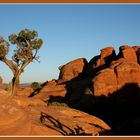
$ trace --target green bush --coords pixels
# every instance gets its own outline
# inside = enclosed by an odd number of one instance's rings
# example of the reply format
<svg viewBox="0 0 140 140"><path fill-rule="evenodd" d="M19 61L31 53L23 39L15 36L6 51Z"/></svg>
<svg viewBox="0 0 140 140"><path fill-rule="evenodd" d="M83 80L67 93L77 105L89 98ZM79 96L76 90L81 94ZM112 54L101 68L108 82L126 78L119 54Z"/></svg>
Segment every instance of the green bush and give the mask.
<svg viewBox="0 0 140 140"><path fill-rule="evenodd" d="M48 102L48 106L60 106L67 107L69 106L65 103L57 102Z"/></svg>
<svg viewBox="0 0 140 140"><path fill-rule="evenodd" d="M33 89L34 90L40 89L41 87L41 85L37 82L33 82L31 85L31 86Z"/></svg>

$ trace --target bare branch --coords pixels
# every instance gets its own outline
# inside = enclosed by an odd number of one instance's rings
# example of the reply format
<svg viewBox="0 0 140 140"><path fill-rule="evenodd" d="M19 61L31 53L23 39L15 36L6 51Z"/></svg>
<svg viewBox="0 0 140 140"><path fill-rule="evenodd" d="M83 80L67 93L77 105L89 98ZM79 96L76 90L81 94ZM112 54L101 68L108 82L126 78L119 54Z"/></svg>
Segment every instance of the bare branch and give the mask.
<svg viewBox="0 0 140 140"><path fill-rule="evenodd" d="M17 41L16 40L16 44L18 45L18 48L19 46L22 50L23 48L22 44Z"/></svg>
<svg viewBox="0 0 140 140"><path fill-rule="evenodd" d="M32 60L29 60L24 63L23 64L19 70L18 71L16 75L18 78L22 72L25 68Z"/></svg>
<svg viewBox="0 0 140 140"><path fill-rule="evenodd" d="M36 51L33 57L34 60L37 54L38 50L36 48Z"/></svg>

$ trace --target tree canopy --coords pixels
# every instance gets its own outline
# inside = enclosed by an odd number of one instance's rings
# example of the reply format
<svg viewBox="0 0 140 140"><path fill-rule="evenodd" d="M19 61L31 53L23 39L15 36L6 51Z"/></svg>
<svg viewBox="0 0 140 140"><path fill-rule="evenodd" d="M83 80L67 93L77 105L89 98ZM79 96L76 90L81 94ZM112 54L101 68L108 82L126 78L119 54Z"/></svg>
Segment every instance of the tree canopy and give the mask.
<svg viewBox="0 0 140 140"><path fill-rule="evenodd" d="M8 65L12 72L14 76L13 75L12 84L12 89L17 85L15 84L18 80L20 75L28 64L34 60L38 61L39 57L40 56L37 56L38 51L41 47L43 43L43 40L39 38L38 39L38 35L37 31L33 30L26 29L22 30L17 34L11 34L8 38L9 42L4 39L4 38L0 36L0 61L4 62L7 66ZM15 46L15 48L11 59L9 60L7 57L9 51L10 45L10 44L14 46ZM13 95L15 92L14 90L14 93L12 92Z"/></svg>

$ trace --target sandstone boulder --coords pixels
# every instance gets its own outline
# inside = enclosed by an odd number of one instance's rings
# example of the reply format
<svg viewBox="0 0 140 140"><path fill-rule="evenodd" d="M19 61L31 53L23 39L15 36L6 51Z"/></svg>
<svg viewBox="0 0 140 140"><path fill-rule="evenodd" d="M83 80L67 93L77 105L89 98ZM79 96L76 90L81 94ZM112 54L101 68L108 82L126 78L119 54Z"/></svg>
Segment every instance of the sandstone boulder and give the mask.
<svg viewBox="0 0 140 140"><path fill-rule="evenodd" d="M40 93L35 94L33 97L33 98L37 98L41 99L45 101L49 100L51 96L56 96L65 97L66 92L67 92L64 84L58 85L56 80L51 80L53 81L48 81L42 88L39 92Z"/></svg>
<svg viewBox="0 0 140 140"><path fill-rule="evenodd" d="M70 81L71 80L79 76L83 73L85 68L87 64L87 60L84 58L80 58L75 60L74 60L60 67L59 66L60 73L58 81L59 84Z"/></svg>
<svg viewBox="0 0 140 140"><path fill-rule="evenodd" d="M89 62L88 66L87 73L91 73L95 71L95 72L99 72L98 71L103 69L109 66L112 61L116 59L116 55L115 51L113 47L106 47L106 48L99 50L101 51L100 55L93 57Z"/></svg>
<svg viewBox="0 0 140 140"><path fill-rule="evenodd" d="M92 81L93 83L93 90L94 96L99 96L103 95L107 96L112 93L114 93L117 89L117 79L116 75L114 71L114 69L108 68L107 68L103 70L98 73L96 77L95 75L95 79L94 77Z"/></svg>
<svg viewBox="0 0 140 140"><path fill-rule="evenodd" d="M140 64L140 46L132 46L132 47L134 50L136 54L137 58L137 63Z"/></svg>
<svg viewBox="0 0 140 140"><path fill-rule="evenodd" d="M128 60L126 59L119 59L119 60L112 62L112 63L110 67L105 69L101 71L94 77L92 81L93 81L93 92L95 96L98 96L103 95L107 96L112 93L116 91L121 89L122 88L127 84L138 84L136 85L140 86L140 77L139 72L140 74L140 68L139 64L136 63Z"/></svg>
<svg viewBox="0 0 140 140"><path fill-rule="evenodd" d="M115 64L115 68L113 65L110 67L114 68L115 73L117 77L117 85L118 89L122 88L125 84L131 84L135 83L139 85L140 85L140 73L139 75L140 71L140 65L136 63L129 61L125 61L121 63L118 63L117 67Z"/></svg>
<svg viewBox="0 0 140 140"><path fill-rule="evenodd" d="M135 51L132 47L125 45L120 47L120 51L118 56L121 58L125 58L127 60L132 62L136 62L137 64L137 56Z"/></svg>
<svg viewBox="0 0 140 140"><path fill-rule="evenodd" d="M101 65L103 64L107 64L111 62L114 58L116 56L115 51L113 47L107 47L103 49L101 49L101 54L100 55L101 63L100 61Z"/></svg>

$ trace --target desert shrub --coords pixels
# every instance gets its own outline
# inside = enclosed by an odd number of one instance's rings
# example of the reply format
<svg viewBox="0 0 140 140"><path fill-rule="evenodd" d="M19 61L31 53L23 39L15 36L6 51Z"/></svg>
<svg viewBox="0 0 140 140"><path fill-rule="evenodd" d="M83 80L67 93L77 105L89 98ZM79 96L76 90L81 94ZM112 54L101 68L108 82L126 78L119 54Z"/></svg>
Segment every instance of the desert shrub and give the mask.
<svg viewBox="0 0 140 140"><path fill-rule="evenodd" d="M60 106L67 107L69 106L65 103L61 102L48 102L48 106Z"/></svg>
<svg viewBox="0 0 140 140"><path fill-rule="evenodd" d="M33 89L34 90L40 89L41 87L41 85L37 82L33 82L31 85L31 86Z"/></svg>

